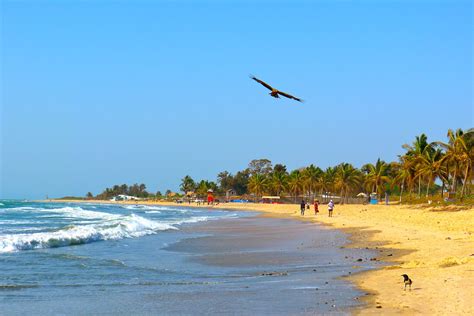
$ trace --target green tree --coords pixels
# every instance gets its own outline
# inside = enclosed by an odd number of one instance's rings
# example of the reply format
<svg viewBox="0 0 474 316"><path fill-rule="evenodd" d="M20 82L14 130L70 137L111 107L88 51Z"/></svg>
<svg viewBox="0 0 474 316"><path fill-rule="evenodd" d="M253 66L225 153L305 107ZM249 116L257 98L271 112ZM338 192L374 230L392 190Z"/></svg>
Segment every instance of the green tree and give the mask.
<svg viewBox="0 0 474 316"><path fill-rule="evenodd" d="M306 168L302 171L302 175L304 184L303 183L304 187L308 192L309 196L313 195L313 199L316 191L319 186L320 182L320 178L322 177L323 173L321 169L312 164Z"/></svg>
<svg viewBox="0 0 474 316"><path fill-rule="evenodd" d="M370 188L371 188L372 192L376 192L380 197L382 194L385 190L385 184L389 183L391 179L387 176L389 169L389 165L384 161L379 158L374 166L370 163L363 166L362 169L366 174L365 184Z"/></svg>
<svg viewBox="0 0 474 316"><path fill-rule="evenodd" d="M270 179L270 187L273 195L274 194L280 196L283 191L287 190L288 182L288 176L286 172L273 172Z"/></svg>
<svg viewBox="0 0 474 316"><path fill-rule="evenodd" d="M233 188L239 196L247 193L247 188L249 180L249 172L248 170L244 170L242 171L238 171L234 177L233 180Z"/></svg>
<svg viewBox="0 0 474 316"><path fill-rule="evenodd" d="M400 156L400 162L393 165L393 169L395 169L396 173L392 181L391 186L400 185L400 204L402 201L402 199L404 188L407 187L411 195L415 182L415 174L416 170L415 170L413 161L409 157L405 156Z"/></svg>
<svg viewBox="0 0 474 316"><path fill-rule="evenodd" d="M451 192L457 192L457 183L462 183L461 197L464 195L466 186L468 181L472 181L472 168L474 160L474 129L472 128L465 132L461 129L457 129L456 131L448 130L448 143L436 142L445 150L445 154L443 158L451 184Z"/></svg>
<svg viewBox="0 0 474 316"><path fill-rule="evenodd" d="M207 181L203 180L201 180L197 185L195 192L199 197L203 197L207 195L207 192L209 188Z"/></svg>
<svg viewBox="0 0 474 316"><path fill-rule="evenodd" d="M273 168L273 173L278 173L287 174L287 169L285 165L281 164L275 164L275 166Z"/></svg>
<svg viewBox="0 0 474 316"><path fill-rule="evenodd" d="M184 193L186 194L187 192L194 191L196 187L195 181L188 175L186 175L181 181L180 190Z"/></svg>
<svg viewBox="0 0 474 316"><path fill-rule="evenodd" d="M421 185L424 178L423 174L418 172L419 166L422 160L424 155L428 152L429 155L433 151L433 147L428 143L426 134L422 134L416 137L412 145L404 144L402 147L407 150L405 155L411 160L416 171L415 176L418 181L418 197L421 197Z"/></svg>
<svg viewBox="0 0 474 316"><path fill-rule="evenodd" d="M220 172L217 176L217 180L219 187L222 192L225 192L233 188L234 177L227 171L222 171L224 172Z"/></svg>
<svg viewBox="0 0 474 316"><path fill-rule="evenodd" d="M256 174L269 175L272 171L272 164L270 160L266 159L255 159L250 162L248 168L250 175L252 176Z"/></svg>
<svg viewBox="0 0 474 316"><path fill-rule="evenodd" d="M319 187L321 191L321 195L323 193L329 193L334 192L335 189L334 186L337 169L332 167L328 167L324 172L320 178L319 181Z"/></svg>
<svg viewBox="0 0 474 316"><path fill-rule="evenodd" d="M265 175L257 173L250 177L248 184L248 188L250 192L255 194L256 196L257 202L259 199L263 194L267 188L268 183L268 179Z"/></svg>
<svg viewBox="0 0 474 316"><path fill-rule="evenodd" d="M290 174L288 178L288 189L294 197L295 204L298 196L298 195L302 193L304 186L302 173L298 170L293 170Z"/></svg>
<svg viewBox="0 0 474 316"><path fill-rule="evenodd" d="M353 193L360 183L361 179L361 173L349 163L341 163L338 167L336 172L335 179L335 185L336 189L340 190L341 203L347 202L349 195Z"/></svg>
<svg viewBox="0 0 474 316"><path fill-rule="evenodd" d="M445 167L442 162L443 155L442 150L438 149L433 151L425 151L423 155L420 158L417 171L417 177L423 177L427 180L426 193L426 197L428 197L430 186L434 182L437 177L444 181L446 172Z"/></svg>

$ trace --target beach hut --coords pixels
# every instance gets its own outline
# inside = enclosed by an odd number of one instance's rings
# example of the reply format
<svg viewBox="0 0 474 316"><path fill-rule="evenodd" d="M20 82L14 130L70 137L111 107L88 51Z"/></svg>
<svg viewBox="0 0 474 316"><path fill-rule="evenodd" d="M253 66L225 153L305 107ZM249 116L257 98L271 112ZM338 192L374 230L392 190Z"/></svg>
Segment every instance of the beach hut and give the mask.
<svg viewBox="0 0 474 316"><path fill-rule="evenodd" d="M236 191L234 189L230 189L226 191L226 201L230 201L232 196L235 196L236 195Z"/></svg>
<svg viewBox="0 0 474 316"><path fill-rule="evenodd" d="M262 196L262 203L273 204L279 204L280 196Z"/></svg>

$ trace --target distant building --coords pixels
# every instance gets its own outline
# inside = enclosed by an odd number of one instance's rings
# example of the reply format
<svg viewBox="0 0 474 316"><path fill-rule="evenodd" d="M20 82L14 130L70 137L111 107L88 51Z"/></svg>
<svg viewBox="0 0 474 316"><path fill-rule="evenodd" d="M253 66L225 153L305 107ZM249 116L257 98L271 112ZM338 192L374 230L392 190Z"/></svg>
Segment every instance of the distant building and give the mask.
<svg viewBox="0 0 474 316"><path fill-rule="evenodd" d="M111 198L110 201L126 201L135 200L139 200L139 198L134 196L124 195L118 195Z"/></svg>
<svg viewBox="0 0 474 316"><path fill-rule="evenodd" d="M226 191L226 201L230 201L232 196L236 196L237 194L235 190L234 189L230 189Z"/></svg>

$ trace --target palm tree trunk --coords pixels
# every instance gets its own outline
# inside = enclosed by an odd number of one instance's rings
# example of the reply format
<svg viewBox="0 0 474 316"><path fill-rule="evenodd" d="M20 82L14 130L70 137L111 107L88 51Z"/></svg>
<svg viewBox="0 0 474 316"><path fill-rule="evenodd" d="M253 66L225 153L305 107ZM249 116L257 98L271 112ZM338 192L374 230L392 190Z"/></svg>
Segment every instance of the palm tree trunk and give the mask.
<svg viewBox="0 0 474 316"><path fill-rule="evenodd" d="M426 197L428 197L429 191L431 180L428 180L428 183L426 191Z"/></svg>
<svg viewBox="0 0 474 316"><path fill-rule="evenodd" d="M465 188L467 181L469 173L469 167L470 167L468 163L466 167L465 175L462 188L461 195L461 199L463 198L464 194Z"/></svg>
<svg viewBox="0 0 474 316"><path fill-rule="evenodd" d="M404 186L403 182L401 185L401 188L399 201L400 205L402 202L402 198Z"/></svg>
<svg viewBox="0 0 474 316"><path fill-rule="evenodd" d="M456 186L457 180L456 182L457 174L457 166L455 166L454 174L453 175L453 179L452 192L456 193Z"/></svg>
<svg viewBox="0 0 474 316"><path fill-rule="evenodd" d="M422 197L421 196L421 176L419 176L418 183L418 198Z"/></svg>

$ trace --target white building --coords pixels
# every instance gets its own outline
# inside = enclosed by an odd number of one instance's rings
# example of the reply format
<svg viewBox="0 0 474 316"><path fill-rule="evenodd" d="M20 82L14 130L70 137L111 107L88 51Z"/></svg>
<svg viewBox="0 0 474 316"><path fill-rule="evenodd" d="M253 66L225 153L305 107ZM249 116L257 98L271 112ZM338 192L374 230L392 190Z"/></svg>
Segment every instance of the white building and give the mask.
<svg viewBox="0 0 474 316"><path fill-rule="evenodd" d="M110 201L127 201L134 200L138 200L140 199L134 196L122 195L118 195L111 198Z"/></svg>

